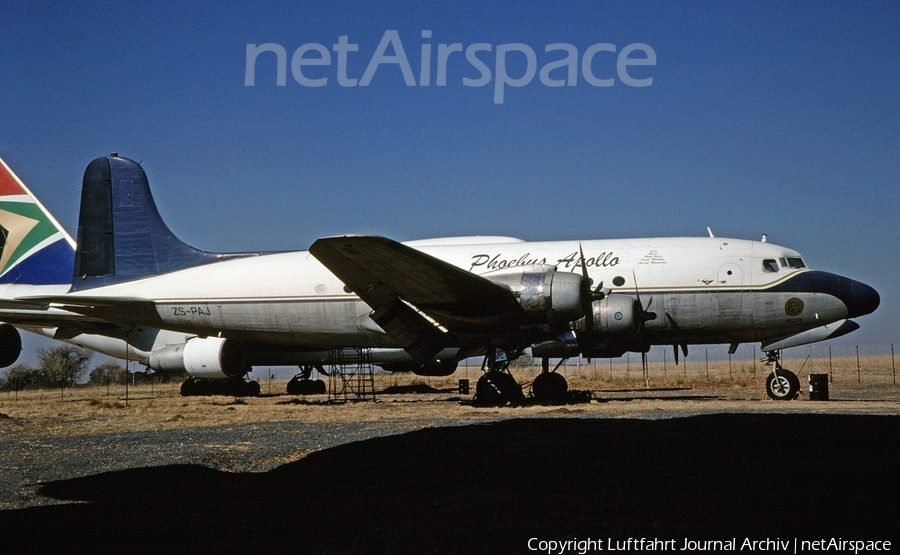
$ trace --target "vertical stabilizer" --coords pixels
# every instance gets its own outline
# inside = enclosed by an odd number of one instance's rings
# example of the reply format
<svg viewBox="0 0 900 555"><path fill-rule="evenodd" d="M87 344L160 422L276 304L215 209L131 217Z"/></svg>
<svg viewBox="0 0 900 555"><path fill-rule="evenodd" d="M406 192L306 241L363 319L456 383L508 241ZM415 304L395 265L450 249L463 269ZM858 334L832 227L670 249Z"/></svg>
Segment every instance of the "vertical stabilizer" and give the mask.
<svg viewBox="0 0 900 555"><path fill-rule="evenodd" d="M80 290L152 276L208 263L235 255L222 255L198 250L184 243L173 234L162 220L150 192L148 180L142 167L132 160L114 155L94 159L84 172L74 273L72 277L72 290Z"/></svg>
<svg viewBox="0 0 900 555"><path fill-rule="evenodd" d="M0 159L0 284L9 283L44 285L69 283L73 266L75 243L62 227L4 162Z"/></svg>

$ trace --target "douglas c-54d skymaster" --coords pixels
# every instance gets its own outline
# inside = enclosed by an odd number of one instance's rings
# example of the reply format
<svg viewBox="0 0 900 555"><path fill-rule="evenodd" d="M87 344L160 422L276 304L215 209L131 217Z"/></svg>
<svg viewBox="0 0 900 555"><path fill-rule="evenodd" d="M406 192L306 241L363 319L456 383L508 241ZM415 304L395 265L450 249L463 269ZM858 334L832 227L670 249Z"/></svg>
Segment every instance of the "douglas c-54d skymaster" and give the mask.
<svg viewBox="0 0 900 555"><path fill-rule="evenodd" d="M506 364L530 348L544 368L531 387L536 397L551 400L565 398L567 381L549 368L549 358L621 356L627 352L647 353L652 345L669 345L687 355L689 345L758 342L772 368L765 385L772 399L792 399L800 389L797 376L779 364L779 350L843 335L860 327L850 319L872 313L880 303L878 292L863 283L834 274L809 269L798 252L766 242L706 237L530 242L504 237L457 237L401 243L378 236L343 236L318 239L308 251L218 254L198 250L180 241L163 222L152 199L146 174L138 163L115 154L91 161L84 176L73 277L64 284L57 279L34 280L36 265L15 267L16 257L5 251L0 259L1 319L11 324L53 326L63 338L78 333L109 335L137 343L148 330L166 330L171 344L144 344L142 362L157 371L189 373L196 378L243 378L253 365L329 363L329 353L343 348L365 349L385 370L449 376L464 357L485 356L484 372L476 387L476 398L489 403L520 398L521 388L508 373ZM37 252L54 244L39 244L32 249Z"/></svg>

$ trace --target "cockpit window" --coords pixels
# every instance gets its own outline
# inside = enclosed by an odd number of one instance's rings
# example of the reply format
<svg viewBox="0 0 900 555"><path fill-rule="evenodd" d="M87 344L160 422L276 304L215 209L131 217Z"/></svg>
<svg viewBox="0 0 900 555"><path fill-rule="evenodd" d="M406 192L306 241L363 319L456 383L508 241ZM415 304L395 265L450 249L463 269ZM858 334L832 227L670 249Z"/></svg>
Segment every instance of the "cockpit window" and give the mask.
<svg viewBox="0 0 900 555"><path fill-rule="evenodd" d="M779 272L779 267L777 261L773 259L763 259L763 268L764 272Z"/></svg>
<svg viewBox="0 0 900 555"><path fill-rule="evenodd" d="M806 267L802 259L798 257L788 257L787 259L788 267L793 268L804 268Z"/></svg>

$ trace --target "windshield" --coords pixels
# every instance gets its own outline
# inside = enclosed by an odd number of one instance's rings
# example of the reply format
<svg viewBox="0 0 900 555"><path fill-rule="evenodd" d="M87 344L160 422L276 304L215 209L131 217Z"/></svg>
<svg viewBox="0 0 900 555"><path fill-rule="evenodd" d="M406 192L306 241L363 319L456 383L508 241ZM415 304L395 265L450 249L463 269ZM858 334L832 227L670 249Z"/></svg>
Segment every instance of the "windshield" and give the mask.
<svg viewBox="0 0 900 555"><path fill-rule="evenodd" d="M782 269L788 268L793 269L806 268L804 261L799 257L783 257L779 259L780 265Z"/></svg>

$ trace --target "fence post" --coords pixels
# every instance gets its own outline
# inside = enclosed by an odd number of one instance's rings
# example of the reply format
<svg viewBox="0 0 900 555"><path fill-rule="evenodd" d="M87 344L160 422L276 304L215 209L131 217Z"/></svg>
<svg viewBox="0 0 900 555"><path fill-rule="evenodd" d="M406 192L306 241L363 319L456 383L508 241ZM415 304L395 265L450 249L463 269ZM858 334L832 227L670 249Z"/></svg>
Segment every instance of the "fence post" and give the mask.
<svg viewBox="0 0 900 555"><path fill-rule="evenodd" d="M754 344L753 349L753 358L752 375L754 379L756 376L756 367L757 359L756 348Z"/></svg>
<svg viewBox="0 0 900 555"><path fill-rule="evenodd" d="M895 344L891 343L891 376L894 381L894 385L897 385L897 368L894 364L894 345Z"/></svg>
<svg viewBox="0 0 900 555"><path fill-rule="evenodd" d="M829 380L833 385L833 372L832 351L832 347L830 346L828 347L829 357Z"/></svg>

